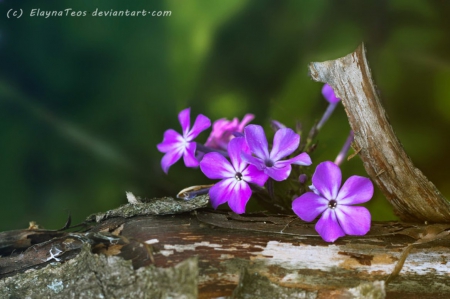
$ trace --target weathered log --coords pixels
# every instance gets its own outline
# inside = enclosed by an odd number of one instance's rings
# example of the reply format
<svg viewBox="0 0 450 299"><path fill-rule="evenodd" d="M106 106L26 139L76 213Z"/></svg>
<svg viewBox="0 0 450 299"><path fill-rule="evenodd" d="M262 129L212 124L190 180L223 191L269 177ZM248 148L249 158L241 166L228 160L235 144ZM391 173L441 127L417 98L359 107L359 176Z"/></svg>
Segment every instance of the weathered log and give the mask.
<svg viewBox="0 0 450 299"><path fill-rule="evenodd" d="M355 52L339 59L322 62L312 62L309 67L311 77L315 80L329 84L341 100L345 108L351 127L354 132L354 148L359 154L364 164L365 169L370 176L393 206L396 213L402 220L409 221L450 222L450 204L447 200L419 169L415 167L401 145L390 124L385 111L378 97L365 54L365 49L362 43Z"/></svg>
<svg viewBox="0 0 450 299"><path fill-rule="evenodd" d="M448 281L448 257L450 253L450 239L432 239L448 229L449 225L434 226L403 224L394 222L374 224L369 234L364 237L345 237L332 244L324 242L314 230L314 224L304 222L291 216L255 214L241 216L230 213L220 213L207 210L198 210L190 214L137 216L130 218L117 217L104 219L84 233L70 233L32 247L20 254L0 258L0 274L3 278L0 282L0 298L24 297L41 298L51 294L53 298L88 298L119 297L127 292L135 298L166 298L168 292L174 290L175 298L186 291L185 298L196 298L198 282L198 298L212 298L233 295L237 298L364 298L354 294L372 294L374 298L439 298L450 297L450 285ZM386 286L384 282L390 275L406 247L427 235L434 241L413 247L399 275ZM21 269L17 269L18 260Z"/></svg>

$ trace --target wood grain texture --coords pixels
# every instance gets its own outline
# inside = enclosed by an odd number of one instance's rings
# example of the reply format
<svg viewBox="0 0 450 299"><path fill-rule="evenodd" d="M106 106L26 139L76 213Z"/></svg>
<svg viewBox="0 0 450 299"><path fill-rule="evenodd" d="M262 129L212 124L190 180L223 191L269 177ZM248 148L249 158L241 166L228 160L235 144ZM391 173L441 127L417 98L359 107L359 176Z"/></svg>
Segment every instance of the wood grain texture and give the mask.
<svg viewBox="0 0 450 299"><path fill-rule="evenodd" d="M309 66L310 75L314 80L327 83L331 86L344 105L351 127L354 132L354 148L358 151L367 172L393 206L396 214L404 221L425 221L446 223L450 222L450 203L413 163L404 150L393 130L389 122L388 117L378 97L365 54L365 49L362 43L355 52L339 59L322 62L312 62Z"/></svg>
<svg viewBox="0 0 450 299"><path fill-rule="evenodd" d="M396 222L374 223L369 234L363 237L344 237L332 244L324 242L315 232L313 223L306 223L290 216L276 215L239 215L198 210L190 214L137 216L129 218L114 217L103 221L84 233L70 233L31 247L22 253L0 258L0 268L4 277L0 282L1 295L14 295L33 294L22 286L32 287L31 279L43 280L36 286L49 285L54 281L61 282L59 294L77 299L81 290L87 294L100 294L91 298L99 298L106 294L112 295L117 288L105 289L110 284L127 285L137 277L141 280L158 279L156 273L167 275L174 272L176 284L183 279L178 270L185 260L197 259L191 275L196 275L195 279L188 279L191 283L195 283L199 298L214 298L228 296L239 298L361 298L354 293L375 292L378 296L362 298L448 298L450 294L447 259L450 254L450 242L448 238L436 239L412 248L399 274L387 287L384 283L395 267L405 248L428 235L435 236L448 231L450 225L415 225ZM82 277L100 276L100 270L96 271L97 263L104 260L100 281L91 281L80 289L83 283ZM51 248L59 248L62 252L54 259L49 259ZM117 265L118 259L130 262L122 271ZM163 288L171 286L169 275L161 282ZM161 297L149 297L135 289L138 298L165 298ZM88 243L93 253L83 250Z"/></svg>

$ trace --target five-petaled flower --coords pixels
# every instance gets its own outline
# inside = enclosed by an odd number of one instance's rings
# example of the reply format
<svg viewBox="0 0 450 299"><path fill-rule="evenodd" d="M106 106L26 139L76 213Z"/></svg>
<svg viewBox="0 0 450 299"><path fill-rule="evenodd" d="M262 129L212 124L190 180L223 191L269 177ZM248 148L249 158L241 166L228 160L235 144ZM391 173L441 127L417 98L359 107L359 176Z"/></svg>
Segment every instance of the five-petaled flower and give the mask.
<svg viewBox="0 0 450 299"><path fill-rule="evenodd" d="M183 156L184 162L187 167L197 167L199 163L195 156L196 144L193 140L203 131L211 126L211 121L205 116L201 114L198 115L192 128L190 128L190 108L186 108L180 112L178 116L182 129L183 133L182 135L172 129L166 130L164 134L163 141L157 145L158 150L163 153L165 153L161 161L161 165L164 172L167 173L171 165L172 165L176 162Z"/></svg>
<svg viewBox="0 0 450 299"><path fill-rule="evenodd" d="M234 137L233 133L242 133L246 125L254 118L254 114L246 114L240 123L236 117L231 121L224 118L218 120L214 122L213 126L212 131L205 144L205 146L212 148L226 150L229 142Z"/></svg>
<svg viewBox="0 0 450 299"><path fill-rule="evenodd" d="M313 186L311 189L315 192L309 192L305 193L293 201L292 206L294 212L304 221L312 221L321 214L322 214L315 227L317 231L325 241L332 242L345 235L364 235L370 230L371 216L368 210L364 207L351 205L363 203L368 201L372 198L374 189L372 182L368 178L357 176L350 176L340 189L342 177L340 168L332 162L328 161L321 163L317 166L312 178Z"/></svg>
<svg viewBox="0 0 450 299"><path fill-rule="evenodd" d="M222 179L212 187L209 192L212 205L215 208L228 201L228 204L233 211L238 214L244 213L246 205L250 198L252 193L249 183L263 186L268 178L268 176L253 166L246 163L241 157L241 152L249 153L248 147L243 137L233 138L229 143L228 152L231 163L223 156L217 152L207 153L200 163L200 168L205 175L211 179Z"/></svg>
<svg viewBox="0 0 450 299"><path fill-rule="evenodd" d="M291 129L289 128L280 128L275 134L272 148L269 154L267 140L263 128L258 125L247 125L244 130L245 139L251 151L256 156L253 156L247 153L242 153L242 157L244 161L255 166L276 181L281 181L286 179L289 175L291 171L291 164L307 166L311 165L311 159L307 153L302 153L290 159L282 160L281 159L291 154L298 148L300 141L300 136Z"/></svg>

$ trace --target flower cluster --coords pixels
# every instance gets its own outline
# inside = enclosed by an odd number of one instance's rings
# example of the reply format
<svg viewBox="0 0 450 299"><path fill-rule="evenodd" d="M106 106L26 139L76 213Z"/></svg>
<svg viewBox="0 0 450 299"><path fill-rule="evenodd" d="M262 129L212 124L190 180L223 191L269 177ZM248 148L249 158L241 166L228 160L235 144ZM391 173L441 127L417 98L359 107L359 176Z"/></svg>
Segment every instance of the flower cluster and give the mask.
<svg viewBox="0 0 450 299"><path fill-rule="evenodd" d="M204 145L193 141L199 134L210 126L211 122L206 116L199 114L191 130L190 125L190 108L180 111L179 118L182 129L182 134L170 129L165 132L163 142L157 145L158 150L166 154L161 162L162 169L167 173L170 167L183 156L186 167L195 167L200 166L201 171L210 179L217 179L222 180L209 189L212 206L216 208L227 201L233 211L240 214L245 212L245 207L252 194L252 186L262 188L269 178L279 181L287 179L291 172L292 165L299 165L308 166L312 163L308 153L301 153L292 158L284 159L298 149L301 137L290 128L282 128L276 131L270 152L266 136L261 126L252 124L245 126L254 116L250 114L246 115L240 123L236 117L232 122L225 119L215 121L212 132Z"/></svg>
<svg viewBox="0 0 450 299"><path fill-rule="evenodd" d="M246 206L252 195L264 194L265 202L283 209L283 205L287 200L290 209L304 221L312 221L319 217L316 226L317 231L325 241L332 242L345 235L364 235L369 231L371 219L369 211L363 207L351 205L363 203L371 199L373 192L373 185L369 179L357 176L350 177L341 188L341 172L338 166L346 155L353 138L352 131L335 163L327 161L318 164L312 178L312 184L308 190L303 187L309 178L306 167L312 164L310 155L315 147L311 142L339 102L330 86L325 85L322 92L330 105L319 123L312 128L305 145L300 143L300 135L280 122L273 120L271 125L274 129L273 141L270 145L262 126L249 123L254 119L254 115L248 113L240 122L237 117L232 120L220 119L214 122L212 130L205 144L195 141L198 135L212 125L209 118L201 114L197 116L191 129L190 108L182 110L178 116L182 131L181 134L172 129L166 131L162 142L157 145L158 150L165 154L161 161L163 172L168 173L169 168L183 157L185 167L199 167L207 178L218 181L207 190L213 207L227 203L233 212L240 214L245 213ZM288 184L279 184L283 181L289 181ZM289 186L289 190L285 190L282 186Z"/></svg>

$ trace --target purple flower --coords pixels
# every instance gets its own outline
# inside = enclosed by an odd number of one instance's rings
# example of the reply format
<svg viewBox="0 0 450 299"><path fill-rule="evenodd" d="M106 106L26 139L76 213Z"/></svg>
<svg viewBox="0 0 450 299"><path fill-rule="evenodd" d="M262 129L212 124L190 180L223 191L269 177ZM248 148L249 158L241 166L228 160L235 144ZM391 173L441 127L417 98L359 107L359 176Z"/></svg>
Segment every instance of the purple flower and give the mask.
<svg viewBox="0 0 450 299"><path fill-rule="evenodd" d="M368 210L364 207L351 205L363 203L368 201L372 198L374 189L372 182L368 178L357 176L350 176L341 188L341 172L338 166L328 160L318 165L312 178L314 192L308 192L295 199L292 204L293 211L304 221L312 221L321 214L322 214L315 227L316 230L326 242L332 242L345 235L364 235L370 230L371 216Z"/></svg>
<svg viewBox="0 0 450 299"><path fill-rule="evenodd" d="M247 125L244 130L245 139L251 151L256 157L246 153L242 153L242 157L244 161L255 166L261 171L265 173L274 180L279 181L285 180L289 175L291 171L291 164L302 165L307 166L312 164L311 159L307 153L302 153L290 159L282 160L281 159L293 153L298 148L300 141L300 136L291 129L289 128L280 128L275 134L272 149L269 153L267 140L263 128L258 125Z"/></svg>
<svg viewBox="0 0 450 299"><path fill-rule="evenodd" d="M212 148L226 150L229 142L234 137L233 133L239 132L242 133L245 126L254 118L254 114L246 114L240 123L237 117L230 121L224 118L218 120L214 122L212 131L205 144L207 146Z"/></svg>
<svg viewBox="0 0 450 299"><path fill-rule="evenodd" d="M230 158L231 164L225 157L218 153L214 152L206 154L200 163L200 168L205 175L211 179L222 179L210 189L209 193L212 205L215 208L228 201L229 206L235 213L240 214L245 212L246 205L252 193L249 183L253 183L262 187L268 178L267 175L260 171L255 167L246 163L241 157L241 152L250 152L243 137L238 137L231 140L228 146L228 151Z"/></svg>
<svg viewBox="0 0 450 299"><path fill-rule="evenodd" d="M338 98L337 98L334 92L334 91L330 85L326 84L325 84L322 89L322 94L329 103L337 103L341 100Z"/></svg>
<svg viewBox="0 0 450 299"><path fill-rule="evenodd" d="M191 130L190 127L190 108L186 108L179 113L178 118L182 127L183 135L180 134L172 129L165 131L163 141L157 145L158 150L165 154L161 161L161 165L164 172L167 173L171 165L175 164L183 155L184 162L187 167L196 167L200 164L195 157L196 143L192 141L203 131L211 126L210 120L202 114L198 115Z"/></svg>

